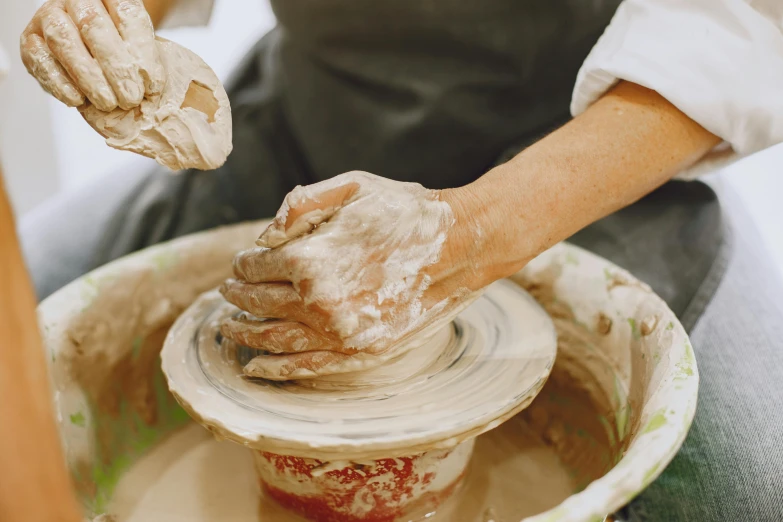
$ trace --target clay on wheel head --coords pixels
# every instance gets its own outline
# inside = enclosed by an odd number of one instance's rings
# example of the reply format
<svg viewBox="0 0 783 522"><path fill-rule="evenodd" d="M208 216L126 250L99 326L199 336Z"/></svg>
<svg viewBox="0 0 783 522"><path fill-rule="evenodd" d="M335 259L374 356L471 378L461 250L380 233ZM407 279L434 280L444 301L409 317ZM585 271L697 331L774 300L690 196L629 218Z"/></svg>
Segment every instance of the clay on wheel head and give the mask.
<svg viewBox="0 0 783 522"><path fill-rule="evenodd" d="M232 126L229 100L221 83L215 74L201 58L191 51L173 42L158 38L157 42L161 61L167 74L166 84L161 94L144 99L139 107L129 110L116 109L109 113L103 112L88 103L79 109L87 122L106 139L106 143L113 148L131 151L154 159L159 163L173 170L192 168L203 170L215 169L223 164L232 149Z"/></svg>

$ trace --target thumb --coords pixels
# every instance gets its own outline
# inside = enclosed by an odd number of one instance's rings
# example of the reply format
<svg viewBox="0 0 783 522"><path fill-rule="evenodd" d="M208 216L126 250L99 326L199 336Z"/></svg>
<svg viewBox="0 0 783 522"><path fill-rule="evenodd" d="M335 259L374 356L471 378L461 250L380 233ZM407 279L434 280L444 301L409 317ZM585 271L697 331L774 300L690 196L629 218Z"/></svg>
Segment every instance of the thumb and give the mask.
<svg viewBox="0 0 783 522"><path fill-rule="evenodd" d="M338 177L305 187L298 186L286 196L284 202L273 221L255 242L259 247L274 248L282 245L293 239L307 234L319 225L329 219L340 209L352 201L358 192L359 184L357 180Z"/></svg>

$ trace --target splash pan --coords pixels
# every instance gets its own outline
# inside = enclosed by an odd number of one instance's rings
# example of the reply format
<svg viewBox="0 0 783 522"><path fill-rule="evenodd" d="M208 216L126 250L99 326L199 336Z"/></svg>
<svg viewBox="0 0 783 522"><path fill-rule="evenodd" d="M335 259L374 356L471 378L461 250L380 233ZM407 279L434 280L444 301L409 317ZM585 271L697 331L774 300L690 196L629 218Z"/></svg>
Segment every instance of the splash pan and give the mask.
<svg viewBox="0 0 783 522"><path fill-rule="evenodd" d="M220 334L222 320L243 313L214 291L204 294L177 320L168 335L162 352L163 370L173 394L194 419L218 435L255 450L252 458L264 491L283 506L314 521L383 521L424 516L443 503L460 486L473 451L475 437L495 427L528 405L541 390L554 364L557 336L548 314L519 286L505 280L495 284L456 318L423 344L377 369L296 382L277 382L246 378L241 368L261 352L235 344Z"/></svg>
<svg viewBox="0 0 783 522"><path fill-rule="evenodd" d="M199 418L192 401L181 401L189 411L180 408L161 369L160 352L173 323L191 332L178 359L167 361L200 377L199 391L241 412L252 411L253 400L244 405L239 384L257 392L262 384L241 377L241 364L252 354L239 347L223 346L210 323L218 320L220 309L208 305L208 293L230 275L233 253L252 243L266 223L250 223L186 237L113 262L74 282L40 304L39 315L51 368L53 399L67 461L87 518L107 513L120 522L207 522L220 519L238 522L288 522L308 520L422 520L406 508L424 506L426 521L585 522L600 520L629 501L662 472L685 438L697 403L698 373L687 335L673 314L649 288L616 265L564 243L542 254L507 282L545 309L557 332L557 359L543 388L529 405L492 430L506 414L503 402L496 399L483 421L470 428L454 428L463 403L443 399L451 416L421 399L419 418L432 420L422 433L392 421L384 434L368 429L363 419L381 419L386 400L380 395L362 401L369 383L340 381L270 385L270 398L351 396L356 409L334 405L340 415L307 414L311 431L298 439L289 435L292 419L250 429L235 423L237 434L217 422L224 414L206 409ZM493 327L471 327L470 310L440 335L440 356L407 361L409 388L434 393L427 381L412 380L424 374L447 375L472 361L458 347L473 336L495 335ZM388 374L374 376L376 387L403 390L405 381ZM187 326L180 316L196 302L207 308ZM199 365L198 335L212 327L214 338L203 346ZM493 374L481 383L487 390L506 388ZM402 482L398 501L379 485ZM356 440L345 436L348 425L364 429ZM508 320L515 328L528 321L514 312ZM462 389L455 389L466 405L474 398ZM416 437L425 442L406 456L404 446L417 444ZM328 511L341 505L356 508L352 513ZM530 386L529 382L509 392L511 398ZM337 502L330 506L317 503L328 496ZM347 489L361 494L352 498L344 495ZM381 503L368 496L380 492ZM393 515L405 506L405 517Z"/></svg>

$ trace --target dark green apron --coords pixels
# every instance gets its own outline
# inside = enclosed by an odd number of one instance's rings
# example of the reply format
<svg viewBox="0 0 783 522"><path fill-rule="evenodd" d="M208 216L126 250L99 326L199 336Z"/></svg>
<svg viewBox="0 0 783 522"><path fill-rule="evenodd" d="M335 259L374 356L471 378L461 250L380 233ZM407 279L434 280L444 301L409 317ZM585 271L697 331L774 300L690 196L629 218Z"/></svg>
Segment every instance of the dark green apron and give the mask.
<svg viewBox="0 0 783 522"><path fill-rule="evenodd" d="M223 168L210 172L190 171L175 177L153 172L139 184L109 225L94 265L165 239L228 223L272 216L294 185L312 183L351 170L364 170L398 180L415 181L433 189L465 185L569 118L569 104L577 70L613 15L619 1L551 0L272 0L280 24L260 41L229 84L234 122L234 151ZM720 278L721 214L714 193L703 183L672 182L638 203L591 226L573 237L572 241L618 263L652 285L690 328L698 317Z"/></svg>

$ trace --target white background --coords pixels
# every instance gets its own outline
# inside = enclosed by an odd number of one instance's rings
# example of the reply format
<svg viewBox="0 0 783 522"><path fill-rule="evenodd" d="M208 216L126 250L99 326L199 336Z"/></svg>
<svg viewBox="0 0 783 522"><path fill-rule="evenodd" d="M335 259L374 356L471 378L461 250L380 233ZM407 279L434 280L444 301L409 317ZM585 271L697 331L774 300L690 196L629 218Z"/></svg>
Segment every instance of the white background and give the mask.
<svg viewBox="0 0 783 522"><path fill-rule="evenodd" d="M40 0L0 0L0 44L7 50L11 60L11 74L0 86L0 156L6 176L6 182L17 211L21 215L62 191L77 190L80 186L125 167L136 165L144 169L150 160L125 152L110 149L96 133L84 123L76 111L65 107L44 94L27 74L18 57L18 36L39 4ZM181 43L202 56L223 79L244 53L275 21L265 0L216 0L216 7L208 27L170 30L162 32L163 36ZM755 219L771 255L783 273L783 144L746 159L709 177L736 190Z"/></svg>

